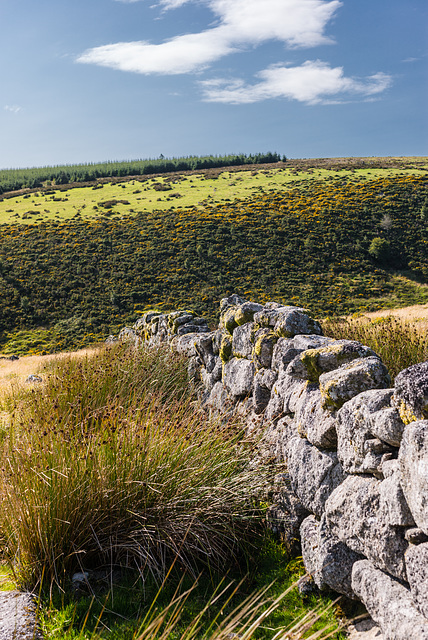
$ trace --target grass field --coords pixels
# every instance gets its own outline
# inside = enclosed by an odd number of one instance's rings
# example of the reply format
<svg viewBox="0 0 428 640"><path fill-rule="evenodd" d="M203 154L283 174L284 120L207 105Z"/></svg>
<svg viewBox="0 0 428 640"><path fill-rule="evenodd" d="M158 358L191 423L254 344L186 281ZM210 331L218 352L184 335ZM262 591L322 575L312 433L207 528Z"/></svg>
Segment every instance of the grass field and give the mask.
<svg viewBox="0 0 428 640"><path fill-rule="evenodd" d="M402 166L355 168L351 167L333 168L302 166L270 166L256 169L234 170L213 169L195 173L174 174L153 177L145 176L108 182L103 178L95 186L66 188L47 187L18 196L0 198L0 224L31 224L49 220L66 221L77 217L86 218L97 218L101 215L118 216L144 211L151 212L155 210L165 211L175 207L200 207L246 198L269 191L280 192L302 184L306 181L329 181L349 179L356 182L372 180L384 177L411 175L424 176L428 170L428 159L419 159L417 166L409 159L402 159Z"/></svg>

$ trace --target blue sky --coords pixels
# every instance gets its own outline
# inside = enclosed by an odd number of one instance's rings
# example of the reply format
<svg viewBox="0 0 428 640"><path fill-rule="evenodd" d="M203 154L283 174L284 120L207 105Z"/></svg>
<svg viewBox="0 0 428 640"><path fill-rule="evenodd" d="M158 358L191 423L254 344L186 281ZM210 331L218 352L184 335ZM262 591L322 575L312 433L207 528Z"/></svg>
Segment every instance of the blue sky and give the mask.
<svg viewBox="0 0 428 640"><path fill-rule="evenodd" d="M275 151L293 158L311 157L428 155L428 34L428 2L421 0L0 0L1 52L0 109L0 168L157 157Z"/></svg>

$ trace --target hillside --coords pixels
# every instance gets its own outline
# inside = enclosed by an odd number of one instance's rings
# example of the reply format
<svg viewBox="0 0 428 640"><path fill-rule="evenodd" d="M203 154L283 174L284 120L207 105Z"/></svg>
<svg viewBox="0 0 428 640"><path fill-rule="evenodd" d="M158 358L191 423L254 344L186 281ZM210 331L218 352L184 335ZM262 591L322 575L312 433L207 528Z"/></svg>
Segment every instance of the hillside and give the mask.
<svg viewBox="0 0 428 640"><path fill-rule="evenodd" d="M21 349L36 352L82 346L105 336L116 327L131 321L149 307L172 308L192 306L198 312L214 320L220 298L234 291L260 302L271 299L305 306L320 317L428 302L427 220L428 190L426 159L339 159L280 163L108 180L104 179L87 186L47 187L0 200L0 293L3 303L0 312L0 349L7 353Z"/></svg>

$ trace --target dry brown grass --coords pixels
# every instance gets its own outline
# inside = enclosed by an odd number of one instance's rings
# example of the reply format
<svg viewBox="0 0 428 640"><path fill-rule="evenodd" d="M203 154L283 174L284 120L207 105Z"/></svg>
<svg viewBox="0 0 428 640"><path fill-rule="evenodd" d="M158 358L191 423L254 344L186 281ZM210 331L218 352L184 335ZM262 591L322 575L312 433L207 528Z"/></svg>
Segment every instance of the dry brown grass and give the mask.
<svg viewBox="0 0 428 640"><path fill-rule="evenodd" d="M75 352L65 352L52 355L38 356L25 356L13 361L5 359L0 361L0 395L6 391L10 391L12 387L24 384L29 375L42 373L47 362L54 359L59 359L74 356L78 358L97 353L98 348L86 348Z"/></svg>
<svg viewBox="0 0 428 640"><path fill-rule="evenodd" d="M374 319L384 317L394 317L406 322L412 322L418 327L425 330L428 329L428 304L423 305L415 305L407 307L394 309L383 309L378 311L365 313L360 317L365 318Z"/></svg>

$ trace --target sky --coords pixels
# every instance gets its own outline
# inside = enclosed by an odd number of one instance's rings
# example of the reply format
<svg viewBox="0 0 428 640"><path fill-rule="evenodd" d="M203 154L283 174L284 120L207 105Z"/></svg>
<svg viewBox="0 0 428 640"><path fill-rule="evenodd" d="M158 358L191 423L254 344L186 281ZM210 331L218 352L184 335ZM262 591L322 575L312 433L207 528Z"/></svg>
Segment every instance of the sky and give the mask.
<svg viewBox="0 0 428 640"><path fill-rule="evenodd" d="M9 168L137 159L242 153L277 152L291 158L359 156L428 156L428 2L424 0L0 0L0 168Z"/></svg>

